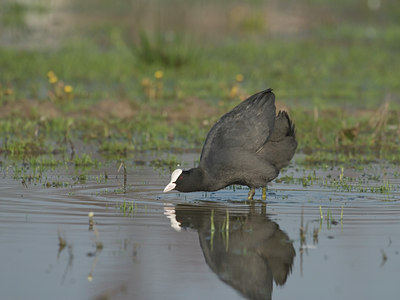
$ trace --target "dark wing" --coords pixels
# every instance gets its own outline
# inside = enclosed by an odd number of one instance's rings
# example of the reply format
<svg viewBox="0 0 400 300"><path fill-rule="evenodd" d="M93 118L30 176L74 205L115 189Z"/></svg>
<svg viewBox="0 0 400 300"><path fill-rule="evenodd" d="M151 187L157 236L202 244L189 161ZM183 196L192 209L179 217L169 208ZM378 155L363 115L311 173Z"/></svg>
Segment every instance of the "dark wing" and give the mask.
<svg viewBox="0 0 400 300"><path fill-rule="evenodd" d="M200 161L200 165L212 165L214 159L222 158L225 154L229 154L234 148L239 148L244 151L255 152L265 144L274 127L276 109L275 108L275 96L270 88L256 94L250 97L241 103L232 110L220 118L220 120L213 126L208 134L202 150Z"/></svg>
<svg viewBox="0 0 400 300"><path fill-rule="evenodd" d="M271 163L279 170L282 168L287 166L294 155L297 147L297 143L295 135L295 127L288 115L286 111L281 111L276 118L274 128L268 140L260 149L257 153L258 155Z"/></svg>
<svg viewBox="0 0 400 300"><path fill-rule="evenodd" d="M294 138L293 139L295 140L295 126L286 111L279 111L278 115L276 116L274 129L273 130L270 136L268 141L274 142L278 142L284 138L289 136Z"/></svg>

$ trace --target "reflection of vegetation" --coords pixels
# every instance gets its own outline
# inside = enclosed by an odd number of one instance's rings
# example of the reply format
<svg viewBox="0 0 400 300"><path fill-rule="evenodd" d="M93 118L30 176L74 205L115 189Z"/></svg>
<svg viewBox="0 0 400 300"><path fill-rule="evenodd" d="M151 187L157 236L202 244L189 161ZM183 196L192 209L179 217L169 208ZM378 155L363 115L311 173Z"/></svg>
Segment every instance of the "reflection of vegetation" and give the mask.
<svg viewBox="0 0 400 300"><path fill-rule="evenodd" d="M65 237L62 236L59 230L58 233L59 246L57 258L59 258L60 253L61 253L66 246L67 244Z"/></svg>
<svg viewBox="0 0 400 300"><path fill-rule="evenodd" d="M87 256L91 256L90 257L94 256L94 260L89 274L88 275L88 281L92 281L93 279L93 274L94 270L99 258L99 255L103 248L103 244L100 239L100 235L95 222L94 219L94 214L95 213L91 212L88 214L89 220L89 230L93 231L95 235L95 241L94 239L96 251L87 253Z"/></svg>
<svg viewBox="0 0 400 300"><path fill-rule="evenodd" d="M57 255L57 259L59 259L61 254L65 248L66 246L68 249L68 261L62 277L62 283L64 282L67 274L70 268L72 268L72 265L74 257L72 244L68 242L67 241L64 236L60 233L60 229L58 232L59 247Z"/></svg>

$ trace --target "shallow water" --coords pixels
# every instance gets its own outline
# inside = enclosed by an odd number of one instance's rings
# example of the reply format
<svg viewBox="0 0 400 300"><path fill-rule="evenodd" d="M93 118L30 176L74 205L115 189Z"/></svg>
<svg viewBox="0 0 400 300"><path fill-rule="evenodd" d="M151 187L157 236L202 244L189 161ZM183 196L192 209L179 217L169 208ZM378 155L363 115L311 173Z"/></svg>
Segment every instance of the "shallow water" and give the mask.
<svg viewBox="0 0 400 300"><path fill-rule="evenodd" d="M0 190L0 288L4 299L185 299L218 299L367 299L397 299L400 289L398 278L400 271L400 206L399 180L389 172L386 178L392 185L391 191L385 194L366 192L341 192L336 189L317 184L305 187L297 183L273 183L269 188L266 205L263 201L245 202L248 189L227 189L214 193L160 193L169 180L169 172L156 171L147 164L128 163L128 190L123 194L123 176L116 163L107 164L100 169L90 171L85 182L62 188L46 187L40 182L23 185L20 180L12 180L12 172L5 172L7 163L3 162ZM73 182L77 170L61 168L46 172L47 179ZM287 172L299 177L301 172L290 166ZM65 248L59 247L59 235L67 242ZM89 224L88 212L94 212L94 224ZM193 161L197 156L183 156L183 161ZM335 221L327 222L328 208ZM108 174L108 180L100 179L105 170ZM325 218L320 220L320 205ZM299 234L303 223L305 234ZM333 170L334 177L341 171ZM121 208L125 200L126 209ZM146 156L143 161L152 159Z"/></svg>

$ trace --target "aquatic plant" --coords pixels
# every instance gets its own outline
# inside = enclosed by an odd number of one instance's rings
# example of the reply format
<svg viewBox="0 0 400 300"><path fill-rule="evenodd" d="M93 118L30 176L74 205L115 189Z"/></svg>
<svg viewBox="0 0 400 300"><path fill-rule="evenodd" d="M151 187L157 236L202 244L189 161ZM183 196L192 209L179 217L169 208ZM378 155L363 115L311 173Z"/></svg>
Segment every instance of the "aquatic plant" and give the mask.
<svg viewBox="0 0 400 300"><path fill-rule="evenodd" d="M73 160L74 165L78 167L97 166L101 163L94 159L88 154L84 153L80 156L75 156Z"/></svg>
<svg viewBox="0 0 400 300"><path fill-rule="evenodd" d="M123 213L123 216L133 216L134 213L137 208L137 204L133 201L129 201L129 203L125 198L124 201L122 203L118 204L117 205L122 213Z"/></svg>

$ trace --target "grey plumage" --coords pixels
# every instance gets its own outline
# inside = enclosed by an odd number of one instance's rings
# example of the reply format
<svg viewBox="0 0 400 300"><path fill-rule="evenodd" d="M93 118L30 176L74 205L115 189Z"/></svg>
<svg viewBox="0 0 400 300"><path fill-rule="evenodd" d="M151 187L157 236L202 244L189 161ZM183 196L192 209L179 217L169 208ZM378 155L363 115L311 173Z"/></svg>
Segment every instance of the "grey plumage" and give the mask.
<svg viewBox="0 0 400 300"><path fill-rule="evenodd" d="M264 187L269 182L278 176L280 169L288 165L295 152L297 145L295 134L295 128L287 113L281 110L276 117L275 96L271 89L267 89L248 98L222 117L211 129L208 134L201 153L199 167L183 172L176 184L175 189L183 192L198 191L215 191L232 184L246 185L252 188Z"/></svg>

